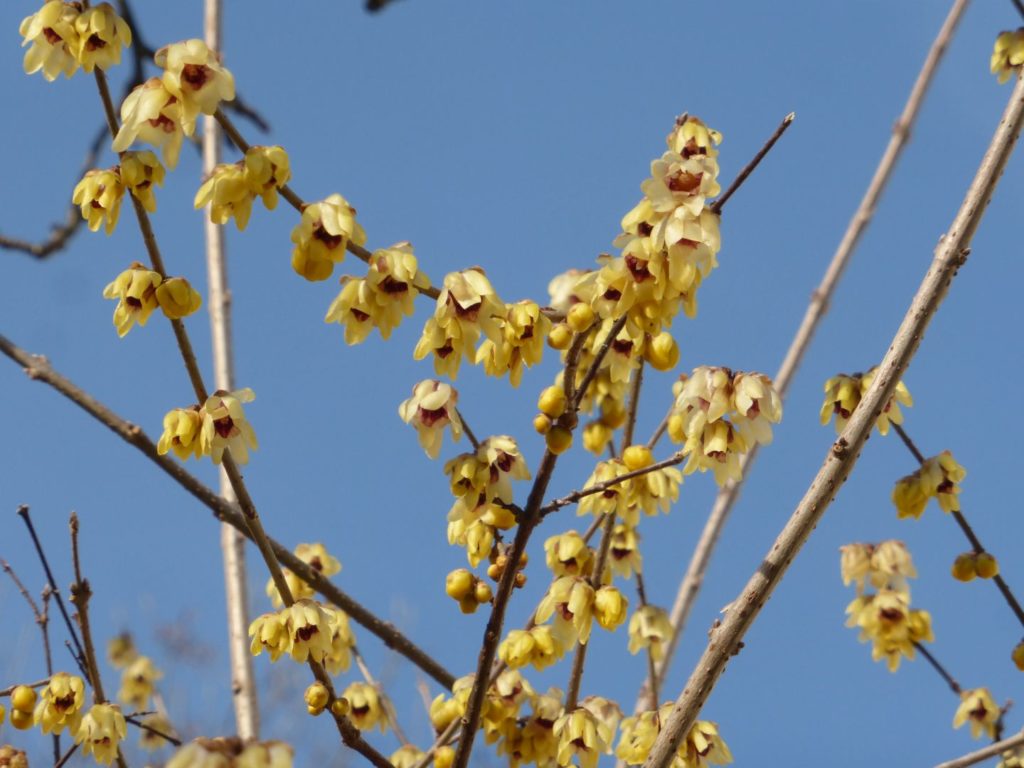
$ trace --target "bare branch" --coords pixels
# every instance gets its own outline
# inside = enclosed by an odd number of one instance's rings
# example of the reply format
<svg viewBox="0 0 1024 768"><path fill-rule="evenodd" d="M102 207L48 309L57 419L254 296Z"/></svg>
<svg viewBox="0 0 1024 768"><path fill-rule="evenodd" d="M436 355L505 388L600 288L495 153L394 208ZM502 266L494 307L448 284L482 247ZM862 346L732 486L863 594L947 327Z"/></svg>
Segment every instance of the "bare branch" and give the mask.
<svg viewBox="0 0 1024 768"><path fill-rule="evenodd" d="M791 112L785 117L772 135L744 168L740 172L723 194L709 207L714 214L719 214L733 194L740 188L792 123L795 118L795 113Z"/></svg>
<svg viewBox="0 0 1024 768"><path fill-rule="evenodd" d="M967 754L959 758L938 764L935 768L967 768L989 758L999 755L1004 752L1024 744L1024 730L1016 735L994 743L988 746Z"/></svg>

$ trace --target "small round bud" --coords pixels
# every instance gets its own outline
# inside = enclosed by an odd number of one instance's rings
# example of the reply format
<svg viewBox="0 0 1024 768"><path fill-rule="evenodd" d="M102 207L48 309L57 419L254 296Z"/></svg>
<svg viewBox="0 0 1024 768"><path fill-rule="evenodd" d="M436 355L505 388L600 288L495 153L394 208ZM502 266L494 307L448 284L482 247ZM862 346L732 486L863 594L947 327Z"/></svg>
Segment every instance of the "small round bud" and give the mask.
<svg viewBox="0 0 1024 768"><path fill-rule="evenodd" d="M454 762L455 754L454 748L446 745L441 747L435 752L434 759L434 768L451 768Z"/></svg>
<svg viewBox="0 0 1024 768"><path fill-rule="evenodd" d="M953 577L958 580L963 582L967 582L973 580L977 576L976 557L974 553L965 553L958 556L954 562L951 571Z"/></svg>
<svg viewBox="0 0 1024 768"><path fill-rule="evenodd" d="M479 603L489 603L492 599L493 596L491 588L485 581L478 581L474 590L474 599Z"/></svg>
<svg viewBox="0 0 1024 768"><path fill-rule="evenodd" d="M446 580L446 592L451 598L461 601L473 590L476 580L475 576L468 570L463 568L454 570L447 575Z"/></svg>
<svg viewBox="0 0 1024 768"><path fill-rule="evenodd" d="M545 436L551 428L552 424L551 418L544 414L538 414L533 421L533 426L536 432Z"/></svg>
<svg viewBox="0 0 1024 768"><path fill-rule="evenodd" d="M572 306L567 314L567 325L576 333L582 333L589 329L593 324L596 318L594 311L589 304L580 302Z"/></svg>
<svg viewBox="0 0 1024 768"><path fill-rule="evenodd" d="M660 371L669 371L678 364L680 355L678 345L670 333L663 331L656 336L648 340L644 352L644 358L651 366Z"/></svg>
<svg viewBox="0 0 1024 768"><path fill-rule="evenodd" d="M1017 645L1012 652L1011 657L1015 665L1020 671L1024 671L1024 641L1023 641Z"/></svg>
<svg viewBox="0 0 1024 768"><path fill-rule="evenodd" d="M596 455L600 455L605 449L612 436L612 430L608 427L599 421L587 423L583 430L583 445L586 450Z"/></svg>
<svg viewBox="0 0 1024 768"><path fill-rule="evenodd" d="M310 714L315 716L321 714L328 705L330 697L328 690L324 684L318 681L308 686L304 694L304 700L307 705L307 710Z"/></svg>
<svg viewBox="0 0 1024 768"><path fill-rule="evenodd" d="M538 400L538 409L544 414L554 419L562 415L565 411L567 404L567 399L563 388L558 386L548 386L541 394Z"/></svg>
<svg viewBox="0 0 1024 768"><path fill-rule="evenodd" d="M519 563L518 567L521 568L525 567L529 563L529 558L528 554L524 551L519 558Z"/></svg>
<svg viewBox="0 0 1024 768"><path fill-rule="evenodd" d="M618 429L625 422L626 416L626 409L622 403L610 397L607 397L601 401L601 412L600 421L605 425L611 429Z"/></svg>
<svg viewBox="0 0 1024 768"><path fill-rule="evenodd" d="M504 569L496 564L498 563L493 563L488 567L487 572L488 577L495 581L499 580Z"/></svg>
<svg viewBox="0 0 1024 768"><path fill-rule="evenodd" d="M990 579L999 574L999 566L995 557L987 552L976 555L976 570L979 577L985 579Z"/></svg>
<svg viewBox="0 0 1024 768"><path fill-rule="evenodd" d="M0 706L0 725L2 725L5 719L6 713L6 709L1 703Z"/></svg>
<svg viewBox="0 0 1024 768"><path fill-rule="evenodd" d="M459 605L461 612L465 614L471 614L475 613L479 605L474 596L470 594L460 600Z"/></svg>
<svg viewBox="0 0 1024 768"><path fill-rule="evenodd" d="M686 439L684 428L684 419L681 414L675 413L669 419L667 427L667 431L670 438L674 443L680 444L685 443Z"/></svg>
<svg viewBox="0 0 1024 768"><path fill-rule="evenodd" d="M551 428L545 436L546 445L548 449L552 454L559 455L563 453L571 447L573 441L573 437L570 430L560 425L556 425Z"/></svg>
<svg viewBox="0 0 1024 768"><path fill-rule="evenodd" d="M11 692L11 704L13 709L31 714L37 699L36 691L31 687L23 685L19 685ZM12 723L13 721L13 712L12 714Z"/></svg>
<svg viewBox="0 0 1024 768"><path fill-rule="evenodd" d="M645 468L653 464L653 455L650 449L645 446L637 445L632 445L624 450L622 456L623 461L627 468L631 470L637 470Z"/></svg>
<svg viewBox="0 0 1024 768"><path fill-rule="evenodd" d="M337 717L342 717L347 715L351 708L350 702L345 698L336 698L331 704L330 709L332 714Z"/></svg>
<svg viewBox="0 0 1024 768"><path fill-rule="evenodd" d="M12 709L10 716L11 725L18 730L28 730L33 726L34 722L32 711L27 712L17 709Z"/></svg>
<svg viewBox="0 0 1024 768"><path fill-rule="evenodd" d="M573 334L571 329L565 323L560 323L553 326L549 333L547 341L549 346L556 350L562 350L566 349L570 346Z"/></svg>
<svg viewBox="0 0 1024 768"><path fill-rule="evenodd" d="M520 571L515 574L514 581L514 587L518 588L522 588L526 584L527 580L526 574Z"/></svg>

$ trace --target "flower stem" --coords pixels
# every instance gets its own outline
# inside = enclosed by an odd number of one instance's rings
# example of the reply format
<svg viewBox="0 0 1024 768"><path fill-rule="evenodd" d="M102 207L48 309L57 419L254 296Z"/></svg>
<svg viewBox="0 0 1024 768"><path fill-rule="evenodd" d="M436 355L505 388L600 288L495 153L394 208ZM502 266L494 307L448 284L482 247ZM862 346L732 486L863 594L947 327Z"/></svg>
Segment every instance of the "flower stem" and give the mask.
<svg viewBox="0 0 1024 768"><path fill-rule="evenodd" d="M795 113L791 112L784 118L775 131L753 158L741 171L722 195L709 207L714 214L720 214L726 203L731 197L743 184L792 123L795 118Z"/></svg>

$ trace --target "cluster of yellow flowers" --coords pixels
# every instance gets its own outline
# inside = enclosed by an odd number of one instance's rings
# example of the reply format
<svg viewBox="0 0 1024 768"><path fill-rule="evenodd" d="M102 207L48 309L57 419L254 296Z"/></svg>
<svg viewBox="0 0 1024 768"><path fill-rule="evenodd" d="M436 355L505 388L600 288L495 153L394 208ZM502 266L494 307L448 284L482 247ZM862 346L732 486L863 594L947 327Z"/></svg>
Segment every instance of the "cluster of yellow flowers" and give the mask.
<svg viewBox="0 0 1024 768"><path fill-rule="evenodd" d="M220 464L225 450L229 450L234 460L243 464L247 462L249 449L256 449L258 445L254 430L245 415L242 405L255 399L255 395L249 388L228 392L219 390L210 395L202 406L196 405L186 408L176 408L166 414L163 423L164 429L157 446L158 454L163 455L172 450L182 461L191 457L210 456L215 464Z"/></svg>
<svg viewBox="0 0 1024 768"><path fill-rule="evenodd" d="M908 550L901 541L889 540L876 545L860 543L847 545L841 548L841 573L844 584L856 583L858 596L847 606L847 626L860 628L860 642L873 641L872 656L874 660L886 659L889 671L896 671L903 656L913 660L916 644L934 641L930 615L927 611L910 608L910 592L907 580L917 575ZM864 592L866 583L877 590L873 593Z"/></svg>
<svg viewBox="0 0 1024 768"><path fill-rule="evenodd" d="M1021 64L1024 64L1024 27L1013 31L1003 31L997 37L991 57L990 66L991 72L996 75L1000 84L1007 82L1010 78L1015 76Z"/></svg>
<svg viewBox="0 0 1024 768"><path fill-rule="evenodd" d="M166 768L293 768L293 749L284 742L274 741L244 743L238 738L221 738L211 739L201 738L193 741L179 749L166 764Z"/></svg>
<svg viewBox="0 0 1024 768"><path fill-rule="evenodd" d="M149 269L139 262L134 262L105 287L103 297L118 302L113 315L113 322L120 338L124 337L136 323L141 326L145 326L152 312L159 306L166 317L173 320L180 319L197 311L202 305L202 298L184 277L163 278L158 272Z"/></svg>
<svg viewBox="0 0 1024 768"><path fill-rule="evenodd" d="M327 323L337 323L345 327L345 340L348 345L360 343L366 339L373 328L377 328L383 338L388 339L403 317L413 315L414 299L431 284L427 276L418 270L418 263L410 243L401 242L389 247L372 252L366 277L360 278L346 275L341 278L342 290L330 306L325 318Z"/></svg>
<svg viewBox="0 0 1024 768"><path fill-rule="evenodd" d="M340 572L342 568L340 561L329 553L321 542L314 543L300 543L294 548L293 552L298 558L325 577L330 577ZM304 581L285 567L282 571L294 600L314 598L314 590ZM275 608L280 608L284 605L273 579L269 578L264 590Z"/></svg>
<svg viewBox="0 0 1024 768"><path fill-rule="evenodd" d="M116 758L119 744L126 737L126 723L119 706L111 704L96 704L83 713L85 684L80 677L61 672L53 674L39 694L31 687L24 685L16 686L10 693L11 713L11 725L20 730L26 730L37 724L44 733L60 734L67 729L86 756L91 754L98 763L108 765ZM3 710L0 706L0 723L3 719Z"/></svg>
<svg viewBox="0 0 1024 768"><path fill-rule="evenodd" d="M133 40L130 28L115 12L112 6L105 2L84 9L81 3L49 0L36 13L24 18L18 31L23 37L23 46L30 46L23 60L24 71L29 75L41 70L46 80L53 81L62 73L69 78L80 66L88 73L98 67L103 70L120 63L122 48L129 46Z"/></svg>
<svg viewBox="0 0 1024 768"><path fill-rule="evenodd" d="M214 115L221 101L234 100L235 90L233 74L221 66L218 55L200 39L190 39L161 48L154 56L155 63L164 71L160 77L151 78L134 89L125 99L120 110L122 124L111 146L115 152L124 152L136 140L161 148L164 162L171 169L176 167L184 137L194 135L198 114Z"/></svg>
<svg viewBox="0 0 1024 768"><path fill-rule="evenodd" d="M827 380L824 386L826 395L820 414L821 425L827 425L834 413L835 419L835 430L838 435L844 429L851 415L870 386L877 371L876 365L865 373L839 374ZM910 407L914 402L904 383L899 381L893 394L876 421L876 426L880 434L884 435L888 434L890 423L901 425L903 420L900 404Z"/></svg>
<svg viewBox="0 0 1024 768"><path fill-rule="evenodd" d="M88 171L74 189L72 201L80 207L82 216L91 231L97 231L103 225L107 236L116 228L125 188L137 199L147 211L154 212L157 206L153 185L163 186L166 170L152 151L142 151L127 151L121 154L119 165L104 170L94 169Z"/></svg>
<svg viewBox="0 0 1024 768"><path fill-rule="evenodd" d="M951 452L945 451L937 456L925 460L918 470L898 480L892 491L892 501L896 507L898 518L920 518L929 499L935 498L943 512L960 512L959 495L961 491L959 484L966 476L966 470L956 462Z"/></svg>
<svg viewBox="0 0 1024 768"><path fill-rule="evenodd" d="M260 655L264 649L269 652L272 661L276 661L286 652L296 661L305 662L311 659L326 666L332 675L348 669L351 661L351 649L356 644L347 615L338 608L309 599L302 599L276 613L267 613L256 618L249 627L252 655Z"/></svg>
<svg viewBox="0 0 1024 768"><path fill-rule="evenodd" d="M756 444L768 445L772 439L771 424L781 421L782 411L781 399L767 375L757 373L733 372L728 368L702 366L694 370L691 376L679 382L674 412L668 423L668 434L674 442L683 443L683 452L688 458L683 473L712 470L720 487L730 480L741 480L739 457Z"/></svg>
<svg viewBox="0 0 1024 768"><path fill-rule="evenodd" d="M673 702L664 703L658 710L646 711L625 719L621 724L622 736L615 754L628 765L638 765L645 762L654 743L673 707ZM681 743L671 764L672 768L698 768L705 765L726 765L733 761L732 754L719 734L717 724L709 721L697 721L691 728L687 738Z"/></svg>
<svg viewBox="0 0 1024 768"><path fill-rule="evenodd" d="M235 163L217 165L198 190L194 200L195 209L210 205L210 221L223 225L233 217L238 230L244 230L250 217L254 199L259 196L268 210L276 209L278 201L278 190L286 184L291 177L288 155L281 146L253 146L247 150L243 159Z"/></svg>

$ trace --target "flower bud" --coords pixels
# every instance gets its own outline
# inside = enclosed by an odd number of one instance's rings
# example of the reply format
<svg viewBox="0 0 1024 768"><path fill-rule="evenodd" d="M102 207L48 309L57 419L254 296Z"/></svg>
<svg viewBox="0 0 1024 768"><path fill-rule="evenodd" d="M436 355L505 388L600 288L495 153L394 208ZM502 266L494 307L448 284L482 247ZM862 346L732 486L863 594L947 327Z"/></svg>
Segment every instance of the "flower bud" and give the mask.
<svg viewBox="0 0 1024 768"><path fill-rule="evenodd" d="M582 333L589 329L594 323L596 316L594 311L590 305L581 302L573 305L567 314L567 325L576 333Z"/></svg>
<svg viewBox="0 0 1024 768"><path fill-rule="evenodd" d="M11 692L11 704L13 709L31 714L35 705L37 698L36 692L33 688L23 685L19 685Z"/></svg>
<svg viewBox="0 0 1024 768"><path fill-rule="evenodd" d="M999 566L995 557L987 552L983 552L976 556L975 568L978 576L984 579L989 579L994 577L999 574Z"/></svg>
<svg viewBox="0 0 1024 768"><path fill-rule="evenodd" d="M533 421L533 426L536 432L545 436L551 428L552 424L551 418L542 413L536 416Z"/></svg>
<svg viewBox="0 0 1024 768"><path fill-rule="evenodd" d="M966 582L973 580L978 575L977 568L976 557L974 553L965 553L958 556L954 562L951 571L953 577L959 581Z"/></svg>
<svg viewBox="0 0 1024 768"><path fill-rule="evenodd" d="M538 400L538 409L544 414L552 418L557 418L564 413L567 405L567 399L563 388L558 386L551 386L543 390Z"/></svg>
<svg viewBox="0 0 1024 768"><path fill-rule="evenodd" d="M447 575L446 582L446 593L455 600L461 601L473 590L476 579L469 570L463 568L454 570Z"/></svg>
<svg viewBox="0 0 1024 768"><path fill-rule="evenodd" d="M307 710L310 714L315 716L321 714L328 704L330 697L328 690L321 682L316 682L308 686L304 694L304 699L307 705Z"/></svg>
<svg viewBox="0 0 1024 768"><path fill-rule="evenodd" d="M545 436L546 445L552 454L559 455L568 450L571 446L573 441L573 437L570 430L560 425L556 425L551 428Z"/></svg>
<svg viewBox="0 0 1024 768"><path fill-rule="evenodd" d="M553 326L548 336L548 345L555 350L565 350L570 346L573 334L572 330L563 322Z"/></svg>
<svg viewBox="0 0 1024 768"><path fill-rule="evenodd" d="M631 445L623 451L622 458L625 465L631 470L637 470L645 468L653 464L653 455L650 449L645 446L637 445Z"/></svg>
<svg viewBox="0 0 1024 768"><path fill-rule="evenodd" d="M668 371L675 367L679 360L679 346L670 333L666 331L648 340L644 352L644 358L651 366L660 371Z"/></svg>

